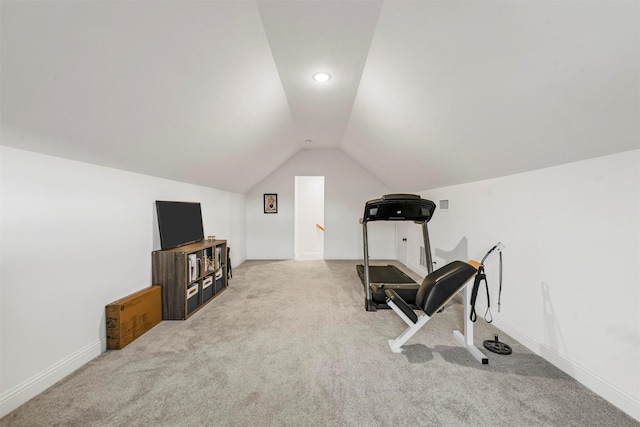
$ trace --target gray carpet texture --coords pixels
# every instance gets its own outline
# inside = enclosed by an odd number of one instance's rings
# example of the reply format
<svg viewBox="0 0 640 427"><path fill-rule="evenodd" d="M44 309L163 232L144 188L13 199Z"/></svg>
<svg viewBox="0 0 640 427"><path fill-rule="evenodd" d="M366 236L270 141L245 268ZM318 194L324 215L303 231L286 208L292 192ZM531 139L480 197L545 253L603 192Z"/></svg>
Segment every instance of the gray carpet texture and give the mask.
<svg viewBox="0 0 640 427"><path fill-rule="evenodd" d="M489 365L481 365L452 338L452 330L463 328L462 307L456 300L439 313L408 342L402 354L391 353L386 340L395 338L407 327L392 310L365 312L363 286L356 272L356 261L284 261L246 261L235 269L229 288L186 321L164 321L123 349L106 352L0 420L1 426L430 426L639 426L639 423L502 332L480 320L475 325L476 345L488 355ZM497 335L514 349L508 356L486 352L481 343Z"/></svg>

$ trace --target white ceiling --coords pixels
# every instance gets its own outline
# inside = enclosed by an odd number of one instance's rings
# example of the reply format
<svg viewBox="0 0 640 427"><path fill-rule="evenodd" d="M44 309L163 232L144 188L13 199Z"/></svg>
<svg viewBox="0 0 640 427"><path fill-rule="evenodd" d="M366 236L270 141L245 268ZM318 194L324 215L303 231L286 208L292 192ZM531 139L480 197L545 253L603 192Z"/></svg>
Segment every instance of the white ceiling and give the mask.
<svg viewBox="0 0 640 427"><path fill-rule="evenodd" d="M300 149L340 148L395 192L411 192L516 173L638 148L640 143L640 2L634 1L239 1L1 1L0 63L2 144L97 164L237 192L247 192ZM311 80L312 73L321 70L329 71L334 78L322 85Z"/></svg>

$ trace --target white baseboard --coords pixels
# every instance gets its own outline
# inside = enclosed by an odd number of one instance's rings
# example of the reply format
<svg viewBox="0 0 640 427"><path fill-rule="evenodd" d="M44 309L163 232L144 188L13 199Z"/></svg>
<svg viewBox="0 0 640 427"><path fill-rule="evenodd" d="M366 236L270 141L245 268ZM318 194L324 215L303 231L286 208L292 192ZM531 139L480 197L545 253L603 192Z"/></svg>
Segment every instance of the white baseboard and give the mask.
<svg viewBox="0 0 640 427"><path fill-rule="evenodd" d="M88 345L41 372L20 384L5 392L0 395L0 419L73 372L101 354L106 348L106 337Z"/></svg>
<svg viewBox="0 0 640 427"><path fill-rule="evenodd" d="M503 320L504 319L494 317L494 325L498 328L506 333L533 352L575 379L579 382L635 419L640 421L640 399L639 399L620 389L587 368L571 360L545 345L539 342L533 337L510 323Z"/></svg>

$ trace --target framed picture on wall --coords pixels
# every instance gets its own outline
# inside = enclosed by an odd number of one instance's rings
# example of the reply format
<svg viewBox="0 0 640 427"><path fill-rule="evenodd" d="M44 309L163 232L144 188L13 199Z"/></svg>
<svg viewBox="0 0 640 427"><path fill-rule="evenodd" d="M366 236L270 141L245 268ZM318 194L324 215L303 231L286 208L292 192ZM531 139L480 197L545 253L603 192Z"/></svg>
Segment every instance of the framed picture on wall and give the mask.
<svg viewBox="0 0 640 427"><path fill-rule="evenodd" d="M274 214L278 213L277 198L277 194L273 193L269 194L264 193L264 213L267 214Z"/></svg>

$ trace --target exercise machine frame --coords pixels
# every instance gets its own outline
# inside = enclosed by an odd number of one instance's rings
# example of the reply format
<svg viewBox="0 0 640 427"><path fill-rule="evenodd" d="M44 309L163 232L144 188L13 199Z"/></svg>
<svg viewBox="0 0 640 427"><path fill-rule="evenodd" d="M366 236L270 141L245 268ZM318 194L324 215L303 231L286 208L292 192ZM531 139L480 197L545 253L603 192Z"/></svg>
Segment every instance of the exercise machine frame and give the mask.
<svg viewBox="0 0 640 427"><path fill-rule="evenodd" d="M417 315L409 305L393 290L386 290L387 304L408 326L396 339L388 341L391 350L396 353L402 352L402 346L460 291L464 288L463 299L463 314L464 318L463 333L457 330L453 331L453 338L473 356L480 364L488 364L488 359L474 344L473 322L470 315L471 309L471 299L472 287L468 285L472 276L462 275L456 283L455 278L442 278L437 275L444 269L452 270L466 268L468 274L470 266L477 270L486 263L487 259L491 258L495 253L500 253L505 246L499 241L484 258L481 263L473 260L466 263L455 261L434 272L426 277L421 286L419 292L424 292L423 287L433 287L438 285L438 281L449 280L448 287L436 300L419 307L421 314Z"/></svg>
<svg viewBox="0 0 640 427"><path fill-rule="evenodd" d="M476 274L480 263L454 261L426 276L421 285L416 297L416 303L420 312L419 316L394 290L386 290L388 306L409 326L396 339L387 341L391 349L395 353L402 353L402 346L454 297L461 290L468 287L469 282ZM483 364L488 364L488 358L473 345L473 338L472 329L465 328L465 334L462 344L472 355L478 361Z"/></svg>

